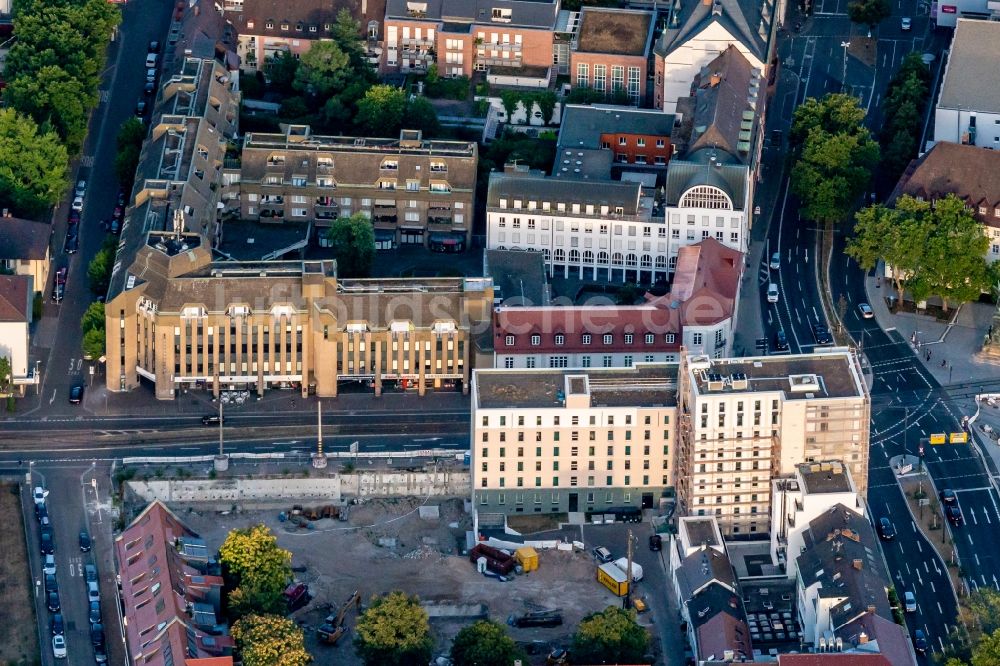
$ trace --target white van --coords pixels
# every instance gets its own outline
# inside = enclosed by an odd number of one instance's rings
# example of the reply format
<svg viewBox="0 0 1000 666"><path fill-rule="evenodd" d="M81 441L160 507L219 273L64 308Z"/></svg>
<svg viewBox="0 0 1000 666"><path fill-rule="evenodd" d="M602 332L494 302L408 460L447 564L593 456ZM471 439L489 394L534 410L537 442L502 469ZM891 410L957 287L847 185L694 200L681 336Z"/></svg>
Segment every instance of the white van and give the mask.
<svg viewBox="0 0 1000 666"><path fill-rule="evenodd" d="M155 68L157 65L157 54L153 53L148 53L146 60L146 67L147 69L151 68Z"/></svg>

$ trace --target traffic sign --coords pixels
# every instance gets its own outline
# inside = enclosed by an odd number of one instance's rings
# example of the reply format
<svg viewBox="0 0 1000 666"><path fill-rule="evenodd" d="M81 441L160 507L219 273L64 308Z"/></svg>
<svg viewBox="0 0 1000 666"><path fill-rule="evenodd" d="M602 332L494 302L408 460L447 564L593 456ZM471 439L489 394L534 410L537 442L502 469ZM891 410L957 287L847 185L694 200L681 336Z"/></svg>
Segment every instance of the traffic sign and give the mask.
<svg viewBox="0 0 1000 666"><path fill-rule="evenodd" d="M929 440L929 444L934 445L945 444L947 440L947 436L943 433L936 433L930 435Z"/></svg>
<svg viewBox="0 0 1000 666"><path fill-rule="evenodd" d="M968 443L969 436L967 432L954 432L949 435L949 442L953 444L960 444Z"/></svg>

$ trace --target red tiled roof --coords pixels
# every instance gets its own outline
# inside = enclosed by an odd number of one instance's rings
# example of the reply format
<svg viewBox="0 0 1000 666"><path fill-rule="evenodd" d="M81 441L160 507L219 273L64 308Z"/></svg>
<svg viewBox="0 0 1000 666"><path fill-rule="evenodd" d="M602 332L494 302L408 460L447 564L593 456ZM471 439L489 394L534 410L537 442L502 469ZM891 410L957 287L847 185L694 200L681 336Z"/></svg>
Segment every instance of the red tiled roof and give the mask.
<svg viewBox="0 0 1000 666"><path fill-rule="evenodd" d="M680 346L679 312L675 309L647 305L636 306L581 306L565 307L501 308L494 318L495 350L511 353L594 352L637 352L678 351ZM604 344L602 337L608 333L613 336L611 344ZM537 334L541 338L538 345L531 345L531 337ZM564 344L556 345L556 334L565 336ZM674 333L674 342L666 343L666 333ZM625 334L633 334L632 344L625 344ZM506 345L507 335L514 335L514 345ZM583 343L583 334L591 335L590 345ZM653 343L646 343L646 333L653 333Z"/></svg>
<svg viewBox="0 0 1000 666"><path fill-rule="evenodd" d="M191 659L186 660L187 666L233 666L233 657L229 656L223 657L215 657Z"/></svg>
<svg viewBox="0 0 1000 666"><path fill-rule="evenodd" d="M891 662L884 656L880 654L831 653L822 653L818 654L782 654L778 656L778 666L892 666Z"/></svg>
<svg viewBox="0 0 1000 666"><path fill-rule="evenodd" d="M649 298L651 304L663 307L676 303L679 307L682 327L712 325L733 316L743 267L743 254L724 245L713 238L708 238L698 243L680 248L670 293L658 298Z"/></svg>
<svg viewBox="0 0 1000 666"><path fill-rule="evenodd" d="M737 662L741 656L752 658L753 654L749 628L745 623L727 612L719 612L697 629L697 637L699 656L703 659L713 658L718 660L722 660L726 651L734 651Z"/></svg>

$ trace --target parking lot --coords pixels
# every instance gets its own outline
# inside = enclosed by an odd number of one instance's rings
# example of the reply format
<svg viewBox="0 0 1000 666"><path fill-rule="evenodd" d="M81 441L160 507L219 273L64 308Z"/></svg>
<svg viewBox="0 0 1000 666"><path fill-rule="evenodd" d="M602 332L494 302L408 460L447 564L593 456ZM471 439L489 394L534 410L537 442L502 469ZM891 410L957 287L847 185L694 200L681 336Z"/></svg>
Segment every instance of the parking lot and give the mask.
<svg viewBox="0 0 1000 666"><path fill-rule="evenodd" d="M644 579L636 585L636 594L644 598L652 610L640 616L640 623L650 628L654 653L660 655L660 635L672 632L671 645L678 650L680 642L676 608L670 605L661 554L648 548L649 524L567 527L557 533L538 534L531 538L573 541L582 537L588 547L583 551L540 550L538 570L503 582L479 574L467 556L461 554L465 546L465 532L472 525L459 500L441 501L439 520L421 520L415 512L422 500L407 499L375 500L351 508L348 523L326 518L312 522L313 529L303 529L278 520L280 510L232 512L232 506L194 509L182 505L171 508L215 550L230 530L264 522L274 531L281 546L291 551L297 578L308 584L314 601L294 615L306 631L307 646L318 664L358 664L351 642L356 613L352 608L346 614L347 635L333 646L319 644L315 631L328 613L335 612L357 589L364 605L375 595L399 589L419 596L422 601L459 613L455 616L432 619L436 655L445 654L455 633L473 620L480 603L488 617L504 624L510 615L545 609L560 609L564 624L550 628L507 628L512 637L526 646L568 646L577 625L586 615L622 601L596 581L596 566L589 549L599 544L608 547L617 558L625 555L626 534L631 527L636 541L633 560L644 568Z"/></svg>
<svg viewBox="0 0 1000 666"><path fill-rule="evenodd" d="M111 545L112 519L108 494L110 486L108 468L80 463L61 465L54 463L43 467L31 465L25 479L31 481L22 485L21 504L28 535L28 559L34 587L35 610L38 619L42 664L90 665L95 663L96 654L91 635L90 606L84 571L88 564L97 566L102 625L108 664L125 664ZM41 551L41 529L33 493L35 487L43 487L47 493L44 504L50 524L56 569L55 578L66 646L67 658L57 660L54 655L52 640L52 618L57 613L50 610L51 601L46 591L47 582L43 571L44 555ZM86 531L90 541L90 551L81 550L80 531Z"/></svg>

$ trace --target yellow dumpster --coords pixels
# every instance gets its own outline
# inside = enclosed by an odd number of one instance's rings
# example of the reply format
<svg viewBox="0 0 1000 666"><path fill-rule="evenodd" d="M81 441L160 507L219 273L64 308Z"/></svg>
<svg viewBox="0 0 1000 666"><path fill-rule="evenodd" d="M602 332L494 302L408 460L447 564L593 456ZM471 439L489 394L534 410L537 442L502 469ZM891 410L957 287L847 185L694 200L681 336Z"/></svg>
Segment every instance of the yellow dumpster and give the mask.
<svg viewBox="0 0 1000 666"><path fill-rule="evenodd" d="M538 568L538 555L536 550L531 547L520 547L515 552L515 558L522 567L525 573L533 571Z"/></svg>

